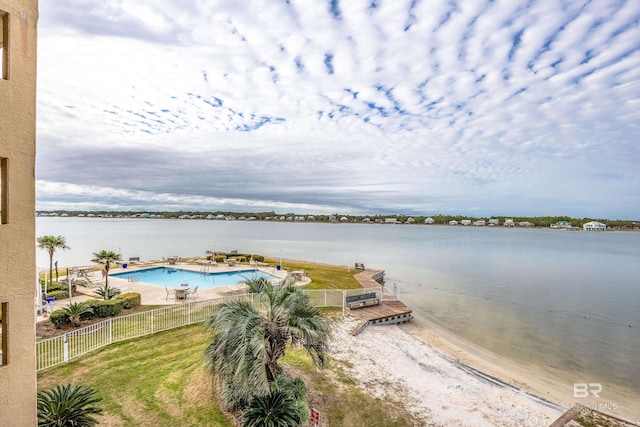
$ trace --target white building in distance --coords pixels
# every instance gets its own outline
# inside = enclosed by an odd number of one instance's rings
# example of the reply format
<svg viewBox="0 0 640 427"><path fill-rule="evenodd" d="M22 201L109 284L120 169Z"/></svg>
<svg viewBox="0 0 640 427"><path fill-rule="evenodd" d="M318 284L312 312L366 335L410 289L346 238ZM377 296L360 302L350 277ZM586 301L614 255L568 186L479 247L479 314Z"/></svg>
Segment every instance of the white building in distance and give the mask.
<svg viewBox="0 0 640 427"><path fill-rule="evenodd" d="M591 221L584 224L583 225L583 230L586 231L605 231L606 229L606 225L597 221Z"/></svg>

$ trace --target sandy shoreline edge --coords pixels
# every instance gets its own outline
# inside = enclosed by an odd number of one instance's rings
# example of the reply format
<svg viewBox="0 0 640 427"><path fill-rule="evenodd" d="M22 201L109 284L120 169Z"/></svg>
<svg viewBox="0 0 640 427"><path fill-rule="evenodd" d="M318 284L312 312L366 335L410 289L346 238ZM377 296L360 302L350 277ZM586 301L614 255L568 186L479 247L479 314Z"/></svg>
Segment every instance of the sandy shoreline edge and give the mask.
<svg viewBox="0 0 640 427"><path fill-rule="evenodd" d="M408 410L428 425L459 425L548 426L572 405L578 403L597 408L597 402L572 399L573 389L565 384L536 374L534 370L529 371L488 351L468 343L425 319L417 318L408 323L400 325L370 326L357 336L352 336L350 332L358 321L350 316L337 324L332 342L332 355L347 364L347 371L357 379L358 383L378 397L398 399L406 403ZM614 414L632 423L640 421L634 418L635 408L619 404ZM629 402L633 402L633 396L629 396Z"/></svg>

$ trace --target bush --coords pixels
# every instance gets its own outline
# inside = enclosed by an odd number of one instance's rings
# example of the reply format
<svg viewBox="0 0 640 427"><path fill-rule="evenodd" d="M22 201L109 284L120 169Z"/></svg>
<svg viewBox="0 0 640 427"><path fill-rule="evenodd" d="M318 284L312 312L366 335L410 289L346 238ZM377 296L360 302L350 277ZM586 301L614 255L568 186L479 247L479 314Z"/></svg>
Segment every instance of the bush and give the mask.
<svg viewBox="0 0 640 427"><path fill-rule="evenodd" d="M133 293L127 293L116 296L118 297L116 298L124 301L124 308L127 309L133 308L138 306L141 305L141 294L131 292Z"/></svg>
<svg viewBox="0 0 640 427"><path fill-rule="evenodd" d="M57 310L53 311L49 317L49 319L54 325L58 329L65 325L70 323L70 320L67 314L64 310L58 309L60 310Z"/></svg>
<svg viewBox="0 0 640 427"><path fill-rule="evenodd" d="M123 310L124 306L124 301L121 299L115 299L111 300L90 300L85 303L94 310L92 315L88 314L82 315L80 319L89 319L93 317L112 317L117 315Z"/></svg>
<svg viewBox="0 0 640 427"><path fill-rule="evenodd" d="M252 260L255 261L260 262L264 262L264 256L260 255L254 255L256 254L252 255L251 256Z"/></svg>
<svg viewBox="0 0 640 427"><path fill-rule="evenodd" d="M222 255L218 255L214 256L214 261L219 262L224 262L226 260L226 256Z"/></svg>
<svg viewBox="0 0 640 427"><path fill-rule="evenodd" d="M55 297L57 301L58 300L61 299L65 299L69 297L68 291L66 290L55 290L47 293L47 297Z"/></svg>

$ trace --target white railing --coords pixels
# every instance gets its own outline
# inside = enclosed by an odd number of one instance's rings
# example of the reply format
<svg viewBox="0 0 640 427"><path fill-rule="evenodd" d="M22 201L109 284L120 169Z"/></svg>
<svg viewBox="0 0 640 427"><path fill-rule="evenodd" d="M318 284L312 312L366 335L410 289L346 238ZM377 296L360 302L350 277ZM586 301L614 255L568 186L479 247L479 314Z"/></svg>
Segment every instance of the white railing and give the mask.
<svg viewBox="0 0 640 427"><path fill-rule="evenodd" d="M65 333L60 336L36 342L36 367L38 371L66 362L89 352L113 343L143 336L191 324L203 322L213 315L219 305L226 302L241 300L256 302L251 293L208 300L196 301L166 307L115 318L109 318L103 321ZM313 305L319 307L342 307L344 314L346 297L374 291L383 299L383 291L382 287L361 289L343 290L303 290L309 296ZM384 299L394 299L393 295L384 293Z"/></svg>

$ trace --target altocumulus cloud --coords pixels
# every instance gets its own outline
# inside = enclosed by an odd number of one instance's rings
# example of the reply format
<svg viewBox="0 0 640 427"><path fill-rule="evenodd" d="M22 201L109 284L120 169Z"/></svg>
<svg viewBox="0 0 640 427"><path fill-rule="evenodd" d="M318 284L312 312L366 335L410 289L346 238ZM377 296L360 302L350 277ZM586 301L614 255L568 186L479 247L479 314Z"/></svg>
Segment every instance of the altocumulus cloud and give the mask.
<svg viewBox="0 0 640 427"><path fill-rule="evenodd" d="M38 208L43 209L180 209L368 213L455 213L479 215L566 215L635 218L640 207L640 36L640 2L423 1L217 1L203 2L62 0L40 4L38 84Z"/></svg>

